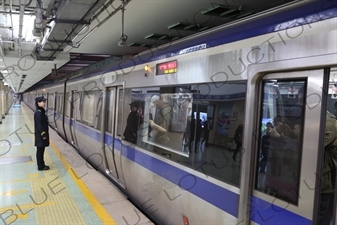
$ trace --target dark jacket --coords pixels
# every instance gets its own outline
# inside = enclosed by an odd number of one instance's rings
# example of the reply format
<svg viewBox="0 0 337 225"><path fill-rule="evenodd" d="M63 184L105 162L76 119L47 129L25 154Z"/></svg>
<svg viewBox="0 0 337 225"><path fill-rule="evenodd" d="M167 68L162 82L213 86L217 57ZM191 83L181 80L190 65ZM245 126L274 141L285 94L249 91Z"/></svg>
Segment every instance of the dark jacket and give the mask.
<svg viewBox="0 0 337 225"><path fill-rule="evenodd" d="M137 113L138 112L130 112L127 119L127 124L123 136L124 134L125 140L126 140L135 144L137 143L137 133L139 125L140 124L142 123L142 119L140 117Z"/></svg>
<svg viewBox="0 0 337 225"><path fill-rule="evenodd" d="M45 109L40 107L38 107L34 114L34 126L35 142L35 146L38 147L45 147L49 146L49 134L48 119L45 113ZM42 139L45 137L47 139Z"/></svg>
<svg viewBox="0 0 337 225"><path fill-rule="evenodd" d="M240 124L237 128L235 132L234 139L235 143L241 147L242 146L243 130L243 124Z"/></svg>

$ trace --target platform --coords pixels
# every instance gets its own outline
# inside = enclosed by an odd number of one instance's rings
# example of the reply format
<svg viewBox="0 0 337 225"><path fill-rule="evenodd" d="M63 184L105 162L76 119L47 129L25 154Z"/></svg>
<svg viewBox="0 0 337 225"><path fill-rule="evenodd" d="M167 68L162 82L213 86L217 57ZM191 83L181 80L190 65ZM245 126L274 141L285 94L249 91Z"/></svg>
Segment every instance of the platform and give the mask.
<svg viewBox="0 0 337 225"><path fill-rule="evenodd" d="M103 224L154 224L141 213L127 198L125 194L100 173L94 169L78 154L74 148L63 140L54 130L50 128L50 146L45 149L45 163L52 169L45 171L38 171L35 154L34 137L33 111L23 103L18 107L12 107L0 126L0 182L1 186L0 191L1 198L0 203L0 224L10 225L77 225L90 224L94 225Z"/></svg>

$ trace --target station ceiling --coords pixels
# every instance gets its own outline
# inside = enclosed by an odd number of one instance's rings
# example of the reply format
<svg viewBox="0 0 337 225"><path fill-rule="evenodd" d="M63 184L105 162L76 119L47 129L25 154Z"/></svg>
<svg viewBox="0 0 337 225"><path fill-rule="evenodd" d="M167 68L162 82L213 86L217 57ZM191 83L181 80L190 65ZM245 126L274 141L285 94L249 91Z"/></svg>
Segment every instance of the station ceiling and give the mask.
<svg viewBox="0 0 337 225"><path fill-rule="evenodd" d="M133 56L149 48L177 40L224 24L258 15L263 12L277 8L281 8L299 1L287 0L154 0L125 0L121 1L107 0L1 0L0 5L0 73L7 84L16 92L30 91L36 87L47 84L105 59L110 58L111 63Z"/></svg>

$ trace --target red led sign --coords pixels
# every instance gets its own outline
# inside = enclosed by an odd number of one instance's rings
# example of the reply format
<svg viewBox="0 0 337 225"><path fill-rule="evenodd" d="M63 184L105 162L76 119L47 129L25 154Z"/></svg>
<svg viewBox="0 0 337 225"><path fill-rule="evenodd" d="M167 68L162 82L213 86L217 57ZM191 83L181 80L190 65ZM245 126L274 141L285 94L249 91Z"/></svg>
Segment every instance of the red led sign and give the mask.
<svg viewBox="0 0 337 225"><path fill-rule="evenodd" d="M173 61L162 63L156 65L156 75L163 75L175 73L177 72L177 60L176 60L174 61Z"/></svg>

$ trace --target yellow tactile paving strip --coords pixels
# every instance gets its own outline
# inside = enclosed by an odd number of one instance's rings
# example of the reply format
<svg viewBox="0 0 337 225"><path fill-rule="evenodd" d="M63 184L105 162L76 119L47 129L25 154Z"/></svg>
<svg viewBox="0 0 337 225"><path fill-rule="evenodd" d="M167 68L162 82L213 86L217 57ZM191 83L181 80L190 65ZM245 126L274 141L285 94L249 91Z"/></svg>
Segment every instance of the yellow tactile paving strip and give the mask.
<svg viewBox="0 0 337 225"><path fill-rule="evenodd" d="M41 207L35 207L37 224L69 224L73 225L80 224L87 224L81 213L85 213L86 212L81 212L64 182L56 170L54 171L48 170L50 171L44 171L44 177L37 177L32 180L32 188L33 194L32 198L34 199L36 204L41 203ZM86 186L81 179L78 178L74 171L52 141L50 141L50 145L59 159L67 170L67 172L81 191L103 224L118 225ZM23 113L27 124L32 131L34 129L31 121L27 117L27 113L22 106ZM45 153L45 161L47 165L51 165L52 161L47 150Z"/></svg>
<svg viewBox="0 0 337 225"><path fill-rule="evenodd" d="M33 196L35 204L40 204L45 207L38 207L36 210L36 219L39 224L86 224L86 223L79 210L71 195L62 180L62 179L56 176L49 175L46 171L44 176L46 177L35 180L32 184ZM44 202L50 202L55 204L44 205Z"/></svg>

